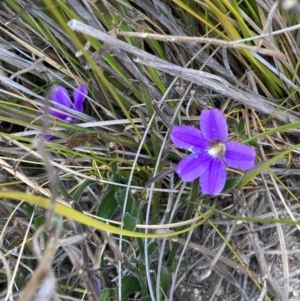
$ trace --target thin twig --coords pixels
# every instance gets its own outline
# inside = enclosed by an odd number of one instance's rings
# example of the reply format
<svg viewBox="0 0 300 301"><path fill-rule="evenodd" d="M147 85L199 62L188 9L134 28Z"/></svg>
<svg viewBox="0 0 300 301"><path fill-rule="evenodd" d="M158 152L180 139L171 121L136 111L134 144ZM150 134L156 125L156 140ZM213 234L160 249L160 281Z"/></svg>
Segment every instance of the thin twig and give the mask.
<svg viewBox="0 0 300 301"><path fill-rule="evenodd" d="M39 58L32 63L33 64L28 67L16 72L12 75L11 74L10 79L14 79L16 77L20 75L28 72L29 71L33 70L40 64L44 61L45 57L41 57Z"/></svg>
<svg viewBox="0 0 300 301"><path fill-rule="evenodd" d="M87 273L80 263L78 258L77 258L72 250L69 246L65 246L63 247L69 258L76 269L79 276L84 283L87 290L87 293L89 297L92 301L98 301L99 299L96 294L93 287L91 280L89 278Z"/></svg>
<svg viewBox="0 0 300 301"><path fill-rule="evenodd" d="M210 45L214 45L221 46L227 48L243 49L269 56L277 57L278 59L285 60L285 55L282 53L276 50L260 48L243 44L234 44L230 42L222 40L210 38L196 37L181 36L165 35L145 33L135 32L124 32L115 30L114 33L118 36L122 36L135 37L143 39L152 39L160 41L178 43L188 42L193 43L201 43Z"/></svg>
<svg viewBox="0 0 300 301"><path fill-rule="evenodd" d="M51 269L52 261L55 254L55 251L57 247L57 242L59 231L57 228L53 228L48 238L48 242L45 250L43 255L40 254L40 262L33 275L25 287L22 291L20 296L17 301L30 301L35 292L38 287L46 277L51 277L52 270ZM41 227L35 234L35 238L36 238L45 231L45 227ZM39 247L35 250L39 253L41 253Z"/></svg>

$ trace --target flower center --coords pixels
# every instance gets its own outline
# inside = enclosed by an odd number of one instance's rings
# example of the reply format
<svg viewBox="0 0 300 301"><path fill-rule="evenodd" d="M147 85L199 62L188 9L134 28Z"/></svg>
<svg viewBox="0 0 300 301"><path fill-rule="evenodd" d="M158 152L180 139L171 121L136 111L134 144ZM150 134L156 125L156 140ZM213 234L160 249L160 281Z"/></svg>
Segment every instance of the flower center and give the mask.
<svg viewBox="0 0 300 301"><path fill-rule="evenodd" d="M211 147L210 147L208 151L209 155L210 155L215 158L222 158L226 150L226 147L224 143L220 142L216 143L218 144L215 144Z"/></svg>

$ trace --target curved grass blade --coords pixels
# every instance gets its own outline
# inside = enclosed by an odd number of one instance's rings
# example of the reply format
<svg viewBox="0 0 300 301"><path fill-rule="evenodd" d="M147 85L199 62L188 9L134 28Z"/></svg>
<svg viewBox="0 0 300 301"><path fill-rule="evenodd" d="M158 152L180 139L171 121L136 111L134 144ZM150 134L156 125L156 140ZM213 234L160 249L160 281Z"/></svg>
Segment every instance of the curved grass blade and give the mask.
<svg viewBox="0 0 300 301"><path fill-rule="evenodd" d="M242 178L238 185L235 187L239 189L243 187L257 175L274 163L278 160L284 157L284 156L297 149L300 148L300 144L298 144L286 150L281 152L275 156L268 160L261 163L254 169L253 169L245 174Z"/></svg>
<svg viewBox="0 0 300 301"><path fill-rule="evenodd" d="M207 212L204 219L193 225L184 229L179 231L166 233L162 234L154 234L144 233L126 230L110 225L77 211L72 208L61 203L56 203L55 209L55 213L66 217L85 225L99 230L113 233L131 237L150 238L162 238L174 236L187 232L197 227L205 222L207 218L209 218L211 214L211 211ZM44 197L37 196L24 193L20 192L0 192L0 198L5 199L10 199L28 202L28 203L35 204L47 210L50 206L50 200Z"/></svg>

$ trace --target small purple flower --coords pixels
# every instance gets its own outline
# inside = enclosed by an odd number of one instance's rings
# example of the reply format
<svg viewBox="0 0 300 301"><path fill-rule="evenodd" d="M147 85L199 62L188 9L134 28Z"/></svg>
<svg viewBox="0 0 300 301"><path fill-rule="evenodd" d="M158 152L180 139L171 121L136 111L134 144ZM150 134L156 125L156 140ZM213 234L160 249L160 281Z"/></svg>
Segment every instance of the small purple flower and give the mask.
<svg viewBox="0 0 300 301"><path fill-rule="evenodd" d="M53 106L58 109L62 111L64 110L55 105L57 103L66 107L69 108L76 110L80 112L83 112L83 103L88 93L88 92L87 88L83 85L79 85L78 88L73 91L73 104L68 93L66 89L62 86L56 86L52 89L51 93L50 98L53 102ZM69 117L67 113L66 114L55 111L51 109L50 114L56 117L66 121L68 122L72 122L76 120L75 118Z"/></svg>
<svg viewBox="0 0 300 301"><path fill-rule="evenodd" d="M252 147L236 142L227 141L228 135L228 130L224 114L219 109L205 110L200 114L200 130L191 126L174 126L171 132L171 140L177 147L189 150L191 153L180 161L176 169L177 173L184 182L191 182L200 176L200 186L203 194L218 195L224 188L226 180L226 169L225 164L230 167L243 170L253 168L256 154Z"/></svg>
<svg viewBox="0 0 300 301"><path fill-rule="evenodd" d="M53 87L50 94L50 98L53 106L61 111L64 111L63 108L60 108L56 105L59 104L65 107L76 110L76 111L83 112L83 103L88 93L88 92L87 88L83 85L79 85L73 92L73 102L72 102L68 93L66 89L62 86L57 86ZM72 122L76 121L76 118L73 118L69 116L67 112L65 113L56 111L52 109L50 109L50 114L53 116L63 120L67 122ZM47 141L48 140L53 136L49 134L44 137Z"/></svg>

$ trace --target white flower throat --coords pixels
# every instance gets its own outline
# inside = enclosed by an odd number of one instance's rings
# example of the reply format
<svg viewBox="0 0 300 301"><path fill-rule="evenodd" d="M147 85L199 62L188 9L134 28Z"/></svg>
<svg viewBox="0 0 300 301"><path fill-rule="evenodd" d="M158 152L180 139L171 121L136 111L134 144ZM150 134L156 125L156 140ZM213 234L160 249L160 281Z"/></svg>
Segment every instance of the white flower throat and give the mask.
<svg viewBox="0 0 300 301"><path fill-rule="evenodd" d="M226 150L226 147L224 143L220 142L217 143L211 146L208 150L209 155L210 155L215 158L222 158Z"/></svg>

